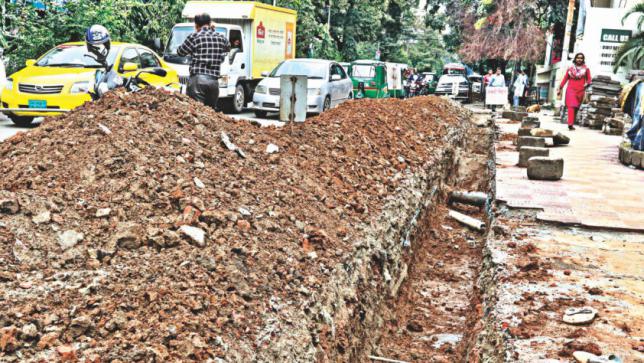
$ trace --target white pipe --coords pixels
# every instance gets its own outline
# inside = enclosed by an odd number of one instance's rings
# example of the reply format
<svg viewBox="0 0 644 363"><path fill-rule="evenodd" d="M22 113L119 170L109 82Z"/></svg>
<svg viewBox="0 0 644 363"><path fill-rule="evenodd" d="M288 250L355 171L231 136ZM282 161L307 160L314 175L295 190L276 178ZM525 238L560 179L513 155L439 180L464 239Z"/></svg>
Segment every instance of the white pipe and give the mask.
<svg viewBox="0 0 644 363"><path fill-rule="evenodd" d="M459 222L463 224L479 231L483 231L485 228L485 223L477 219L473 218L461 213L449 209L449 216Z"/></svg>

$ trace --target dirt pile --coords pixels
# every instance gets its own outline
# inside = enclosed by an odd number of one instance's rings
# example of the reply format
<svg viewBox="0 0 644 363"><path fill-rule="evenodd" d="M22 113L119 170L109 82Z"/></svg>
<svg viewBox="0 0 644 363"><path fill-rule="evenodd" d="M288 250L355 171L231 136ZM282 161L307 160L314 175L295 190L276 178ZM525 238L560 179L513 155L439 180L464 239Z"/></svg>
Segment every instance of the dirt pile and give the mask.
<svg viewBox="0 0 644 363"><path fill-rule="evenodd" d="M302 125L282 129L258 127L233 120L200 105L181 95L147 91L136 94L112 93L99 102L86 105L65 116L49 120L36 130L15 136L0 145L0 331L0 360L19 361L83 358L92 361L152 361L221 358L231 361L249 361L271 349L275 340L293 338L304 345L292 349L315 354L321 350L343 350L349 347L325 346L323 336L334 336L339 328L331 317L314 315L310 308L356 251L355 242L409 177L425 167L446 145L447 136L467 119L464 111L445 100L427 96L410 100L365 100L349 102ZM309 336L301 336L301 327L309 329Z"/></svg>

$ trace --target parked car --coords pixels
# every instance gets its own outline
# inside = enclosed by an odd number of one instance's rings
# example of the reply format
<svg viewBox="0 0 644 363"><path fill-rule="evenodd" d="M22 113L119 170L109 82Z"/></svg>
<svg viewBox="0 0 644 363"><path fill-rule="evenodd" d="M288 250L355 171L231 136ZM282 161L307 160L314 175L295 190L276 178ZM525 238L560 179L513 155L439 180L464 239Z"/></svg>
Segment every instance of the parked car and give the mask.
<svg viewBox="0 0 644 363"><path fill-rule="evenodd" d="M280 75L302 75L307 77L308 83L307 109L308 113L320 113L338 105L343 102L353 97L352 82L340 64L334 61L313 59L295 59L283 61L257 85L253 96L254 112L259 117L265 117L268 112L279 112L280 102Z"/></svg>
<svg viewBox="0 0 644 363"><path fill-rule="evenodd" d="M457 63L451 63L444 66L443 70L443 74L439 79L435 93L437 95L446 95L465 102L471 102L471 82L467 79L465 66Z"/></svg>
<svg viewBox="0 0 644 363"><path fill-rule="evenodd" d="M38 59L26 61L26 67L8 77L2 95L0 112L6 113L15 124L22 126L30 125L35 117L61 114L80 106L91 99L88 90L97 70L101 66L93 59L88 57L85 43L73 42L57 46ZM166 70L166 76L150 74L141 75L143 79L154 86L164 86L179 82L177 73L162 60L151 50L141 45L129 43L113 42L107 61L122 76L130 76L140 69L162 68Z"/></svg>

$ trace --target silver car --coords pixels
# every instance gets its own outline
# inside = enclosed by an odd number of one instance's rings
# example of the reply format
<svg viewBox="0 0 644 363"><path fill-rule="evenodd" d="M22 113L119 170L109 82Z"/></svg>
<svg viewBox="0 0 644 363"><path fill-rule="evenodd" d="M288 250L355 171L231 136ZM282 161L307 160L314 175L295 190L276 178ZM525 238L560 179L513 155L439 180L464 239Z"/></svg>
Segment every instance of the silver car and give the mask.
<svg viewBox="0 0 644 363"><path fill-rule="evenodd" d="M320 113L338 105L343 102L353 97L353 86L351 80L341 65L334 61L313 59L291 59L281 63L257 85L253 97L254 111L257 117L264 118L268 112L279 112L280 98L280 75L303 75L308 77L307 113Z"/></svg>

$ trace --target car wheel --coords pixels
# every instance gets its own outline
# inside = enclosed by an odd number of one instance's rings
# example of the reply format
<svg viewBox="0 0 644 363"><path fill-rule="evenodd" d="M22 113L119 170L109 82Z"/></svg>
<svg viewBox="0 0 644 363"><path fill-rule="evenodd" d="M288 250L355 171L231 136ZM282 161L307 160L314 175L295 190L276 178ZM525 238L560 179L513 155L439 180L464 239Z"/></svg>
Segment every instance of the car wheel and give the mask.
<svg viewBox="0 0 644 363"><path fill-rule="evenodd" d="M324 101L322 112L324 112L330 109L331 107L331 101L330 96L326 96L325 100Z"/></svg>
<svg viewBox="0 0 644 363"><path fill-rule="evenodd" d="M259 110L254 110L254 113L257 118L266 118L267 114L267 111Z"/></svg>
<svg viewBox="0 0 644 363"><path fill-rule="evenodd" d="M32 124L34 117L26 116L20 116L10 115L9 117L14 124L21 127L28 127Z"/></svg>
<svg viewBox="0 0 644 363"><path fill-rule="evenodd" d="M245 91L243 85L239 84L235 87L235 92L227 107L227 111L231 113L237 114L242 112L245 105Z"/></svg>

